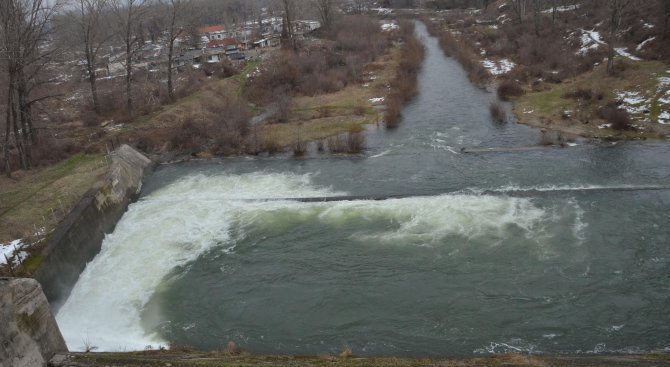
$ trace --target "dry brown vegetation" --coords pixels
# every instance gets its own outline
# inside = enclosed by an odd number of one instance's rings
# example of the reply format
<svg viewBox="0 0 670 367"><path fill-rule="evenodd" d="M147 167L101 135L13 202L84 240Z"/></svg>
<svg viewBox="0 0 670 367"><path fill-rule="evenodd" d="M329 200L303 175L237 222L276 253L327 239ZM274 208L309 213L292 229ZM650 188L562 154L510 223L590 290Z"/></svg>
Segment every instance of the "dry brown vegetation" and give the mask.
<svg viewBox="0 0 670 367"><path fill-rule="evenodd" d="M502 105L498 102L492 102L489 106L489 110L492 117L496 122L501 123L507 122L507 115Z"/></svg>
<svg viewBox="0 0 670 367"><path fill-rule="evenodd" d="M494 85L501 100L514 100L516 116L520 122L552 129L561 129L570 134L627 138L658 137L669 131L666 126L656 123L660 112L667 110L667 105L660 107L659 96L668 90L657 83L658 78L664 76L670 56L669 48L661 45L667 44L667 12L660 8L661 1L637 2L623 11L615 46L622 47L633 56L615 55L612 69L604 75L602 69L607 60L611 8L594 1L574 1L578 9L552 13L548 11L533 13L537 3L540 10L550 9L554 2L545 1L529 2L525 17L520 17L512 2L498 1L480 9L455 9L425 18L431 34L437 36L445 53L457 59L468 72L471 80L478 85ZM619 96L623 91L631 91L647 98L648 109L637 109L642 112L627 116ZM488 65L504 60L514 65L511 71L490 73L482 66L485 59ZM633 60L635 56L645 59L644 61ZM491 108L492 116L498 111Z"/></svg>
<svg viewBox="0 0 670 367"><path fill-rule="evenodd" d="M259 74L251 78L245 88L244 94L251 102L264 105L273 103L286 94L311 96L336 92L359 80L366 64L370 63L386 52L390 44L389 38L381 30L378 23L369 17L355 16L348 16L341 19L335 28L339 30L328 35L325 39L313 43L298 51L286 50L276 54L264 64Z"/></svg>
<svg viewBox="0 0 670 367"><path fill-rule="evenodd" d="M518 97L524 94L525 92L522 86L517 82L510 80L504 80L499 83L497 90L497 94L500 99L504 101L509 101L513 97Z"/></svg>
<svg viewBox="0 0 670 367"><path fill-rule="evenodd" d="M390 84L391 91L389 95L386 99L386 109L384 119L387 128L394 128L398 126L400 116L402 107L416 95L417 91L417 78L425 52L423 45L414 35L414 25L409 21L401 21L400 26L402 31L401 38L403 43L400 48L400 57L399 66L393 79Z"/></svg>

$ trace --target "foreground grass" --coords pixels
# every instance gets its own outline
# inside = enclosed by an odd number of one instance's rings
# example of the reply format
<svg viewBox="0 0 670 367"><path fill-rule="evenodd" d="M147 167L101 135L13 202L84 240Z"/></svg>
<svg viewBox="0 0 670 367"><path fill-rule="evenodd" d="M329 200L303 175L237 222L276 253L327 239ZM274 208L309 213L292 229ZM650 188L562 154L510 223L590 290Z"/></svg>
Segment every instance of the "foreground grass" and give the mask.
<svg viewBox="0 0 670 367"><path fill-rule="evenodd" d="M594 70L559 84L546 84L546 90L535 92L529 92L515 100L514 112L519 122L533 126L552 129L586 137L627 139L646 138L661 138L670 132L670 125L662 125L657 123L661 108L658 98L665 94L670 86L660 86L658 78L666 76L667 65L654 61L644 61L640 62L631 62L630 66L619 76L607 76L604 64ZM607 122L597 118L597 109L617 99L616 91L636 92L649 101L650 113L632 115L634 125L644 127L640 130L618 131L607 128L600 128L598 126ZM565 97L567 93L573 92L578 89L586 89L602 95L602 100L596 100L589 103L581 102ZM566 119L561 117L562 111L572 111L572 118Z"/></svg>
<svg viewBox="0 0 670 367"><path fill-rule="evenodd" d="M44 169L25 172L17 172L14 179L0 178L0 242L5 242L19 238L38 239L51 232L106 170L107 165L103 155L87 155L79 154L57 165Z"/></svg>
<svg viewBox="0 0 670 367"><path fill-rule="evenodd" d="M246 355L234 356L224 353L204 353L161 351L130 353L99 353L73 354L69 355L70 361L75 362L77 366L227 366L285 366L289 367L308 366L388 367L393 366L460 366L464 367L479 366L556 366L666 366L670 365L670 355L666 354L631 355L611 356L585 356L581 357L565 356L556 357L552 356L531 356L514 354L486 357L451 359L427 359L335 357L330 356L312 357L290 356L254 356Z"/></svg>

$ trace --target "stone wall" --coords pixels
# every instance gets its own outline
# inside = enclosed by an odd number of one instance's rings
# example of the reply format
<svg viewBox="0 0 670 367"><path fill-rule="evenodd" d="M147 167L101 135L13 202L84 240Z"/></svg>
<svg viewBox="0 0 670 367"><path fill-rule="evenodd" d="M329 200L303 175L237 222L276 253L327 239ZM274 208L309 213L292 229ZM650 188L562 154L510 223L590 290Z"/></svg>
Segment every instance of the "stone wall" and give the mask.
<svg viewBox="0 0 670 367"><path fill-rule="evenodd" d="M42 253L42 263L33 276L40 283L53 310L57 310L67 298L83 269L99 252L105 235L111 233L131 202L137 198L141 190L143 177L154 168L152 162L147 158L127 145L123 145L110 154L112 162L105 179L88 191L77 205L49 237L47 246Z"/></svg>
<svg viewBox="0 0 670 367"><path fill-rule="evenodd" d="M24 367L45 366L54 354L68 351L65 342L59 330L46 298L38 282L34 279L22 278L0 278L0 367Z"/></svg>

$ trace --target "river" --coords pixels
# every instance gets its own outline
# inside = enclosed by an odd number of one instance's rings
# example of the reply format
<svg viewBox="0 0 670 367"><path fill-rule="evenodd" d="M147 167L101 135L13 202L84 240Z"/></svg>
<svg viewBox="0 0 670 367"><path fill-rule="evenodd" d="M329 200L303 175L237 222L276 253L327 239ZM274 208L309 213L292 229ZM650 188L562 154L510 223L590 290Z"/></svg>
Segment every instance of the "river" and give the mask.
<svg viewBox="0 0 670 367"><path fill-rule="evenodd" d="M497 148L536 145L539 132L518 124L495 124L489 115L488 106L495 96L471 85L459 63L443 55L436 41L419 22L416 28L428 51L419 79L419 95L405 108L400 126L397 130L371 129L367 136L368 148L363 157L239 158L161 166L147 182L139 201L131 205L114 232L105 238L100 254L87 266L66 302L56 316L70 349L133 350L169 345L186 345L205 350L222 349L231 340L244 349L259 354L328 354L351 348L357 355L444 356L514 352L543 353L635 353L670 350L670 193L666 188L670 182L670 144L663 142L626 142L502 152L461 153L461 148ZM354 196L351 200L315 201L297 199Z"/></svg>

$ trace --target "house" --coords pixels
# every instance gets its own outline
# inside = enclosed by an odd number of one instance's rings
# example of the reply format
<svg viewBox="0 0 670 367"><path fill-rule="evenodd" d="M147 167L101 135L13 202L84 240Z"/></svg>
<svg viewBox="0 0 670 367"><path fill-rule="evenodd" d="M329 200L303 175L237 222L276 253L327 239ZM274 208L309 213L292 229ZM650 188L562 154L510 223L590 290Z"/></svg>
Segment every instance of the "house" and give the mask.
<svg viewBox="0 0 670 367"><path fill-rule="evenodd" d="M280 39L277 35L272 36L268 35L268 36L262 39L253 42L253 47L255 48L259 48L274 47L279 45L280 43Z"/></svg>
<svg viewBox="0 0 670 367"><path fill-rule="evenodd" d="M205 27L199 29L200 34L207 37L208 41L221 40L225 39L230 37L229 33L226 31L225 26L221 25L217 25L215 26Z"/></svg>
<svg viewBox="0 0 670 367"><path fill-rule="evenodd" d="M230 60L243 60L245 59L245 55L236 47L238 46L231 45L225 47L225 56Z"/></svg>
<svg viewBox="0 0 670 367"><path fill-rule="evenodd" d="M237 41L233 38L225 38L227 39L209 41L206 46L206 48L215 48L220 47L233 46L237 45Z"/></svg>
<svg viewBox="0 0 670 367"><path fill-rule="evenodd" d="M203 61L203 57L204 53L202 49L189 49L184 52L174 59L174 63L173 67L181 67L186 65L190 65L201 64Z"/></svg>
<svg viewBox="0 0 670 367"><path fill-rule="evenodd" d="M297 20L292 22L292 25L295 33L300 34L307 33L317 29L321 27L321 26L320 22L316 21L304 20Z"/></svg>

